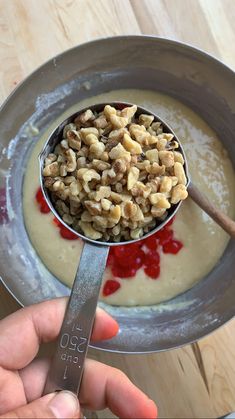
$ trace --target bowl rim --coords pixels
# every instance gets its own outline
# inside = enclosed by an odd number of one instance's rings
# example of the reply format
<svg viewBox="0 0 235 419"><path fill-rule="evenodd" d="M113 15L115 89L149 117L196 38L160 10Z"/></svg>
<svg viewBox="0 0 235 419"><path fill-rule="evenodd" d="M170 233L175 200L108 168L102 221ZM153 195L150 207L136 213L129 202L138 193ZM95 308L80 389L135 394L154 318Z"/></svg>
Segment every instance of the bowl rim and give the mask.
<svg viewBox="0 0 235 419"><path fill-rule="evenodd" d="M203 57L208 58L219 66L223 66L226 71L231 72L235 75L235 69L234 69L212 54L205 51L198 47L195 47L194 45L176 40L170 38L152 35L137 35L133 34L131 35L122 35L105 37L101 37L94 39L90 41L83 42L65 50L46 60L27 75L22 79L3 101L0 107L0 113L2 111L17 91L23 88L26 83L38 72L43 69L43 67L56 62L59 58L65 55L69 54L74 51L78 48L83 48L87 45L94 45L102 42L123 41L127 39L133 40L138 39L156 40L163 43L168 43L175 44L179 46L188 50L192 50L199 54Z"/></svg>
<svg viewBox="0 0 235 419"><path fill-rule="evenodd" d="M116 42L124 42L126 39L131 41L138 40L143 41L144 39L152 41L156 41L162 45L167 44L173 46L179 46L182 50L194 52L199 58L201 57L214 64L218 68L222 69L229 74L235 76L235 70L219 59L199 48L193 46L193 45L168 38L151 35L121 35L123 36L103 37L99 38L76 45L74 47L67 49L45 61L31 72L19 83L15 87L2 103L0 107L0 113L5 109L14 97L15 94L20 94L21 89L24 89L28 82L34 78L34 76L41 72L47 65L55 65L57 59L64 58L68 54L75 53L77 49L86 47L88 45L95 45L103 42L107 43L115 41ZM165 349L161 349L139 352L128 352L120 350L114 350L107 348L108 349L103 348L98 345L96 346L90 345L90 347L104 351L130 354L153 353L181 347L186 344L190 344L210 334L229 321L233 319L233 315L232 317L213 327L211 327L209 331L205 332L201 331L200 335L195 339L189 340L179 345L170 347ZM15 300L22 306L24 305L13 293L3 278L0 276L1 281L5 287Z"/></svg>

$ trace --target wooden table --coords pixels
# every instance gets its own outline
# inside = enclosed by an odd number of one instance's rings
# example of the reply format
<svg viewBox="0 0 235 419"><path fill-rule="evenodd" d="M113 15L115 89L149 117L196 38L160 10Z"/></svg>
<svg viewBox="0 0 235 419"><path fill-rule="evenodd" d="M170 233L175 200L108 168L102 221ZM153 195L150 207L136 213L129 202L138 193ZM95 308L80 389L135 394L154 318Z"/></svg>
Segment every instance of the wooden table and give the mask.
<svg viewBox="0 0 235 419"><path fill-rule="evenodd" d="M235 56L234 52L235 38L235 0L229 0L20 0L0 0L0 59L1 63L0 80L0 94L2 101L8 95L15 85L39 65L51 57L70 47L95 38L125 34L153 34L183 41L205 50L235 69ZM175 418L215 418L235 409L235 319L221 329L201 341L178 350L153 355L137 356L127 356L90 352L90 356L121 369L158 404L160 417ZM12 297L0 286L0 316L2 317L19 308ZM100 418L108 417L107 412L99 415Z"/></svg>

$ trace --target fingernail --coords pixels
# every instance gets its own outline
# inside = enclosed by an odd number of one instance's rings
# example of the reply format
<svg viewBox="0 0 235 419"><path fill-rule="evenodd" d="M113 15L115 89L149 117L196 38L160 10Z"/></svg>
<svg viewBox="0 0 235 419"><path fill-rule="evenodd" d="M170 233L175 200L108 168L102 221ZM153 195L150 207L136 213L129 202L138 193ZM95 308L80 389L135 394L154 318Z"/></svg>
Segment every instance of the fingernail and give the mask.
<svg viewBox="0 0 235 419"><path fill-rule="evenodd" d="M54 398L50 401L49 406L56 418L61 419L67 419L74 418L78 417L79 413L79 402L76 396L76 395L71 392L67 391L61 391L56 394Z"/></svg>

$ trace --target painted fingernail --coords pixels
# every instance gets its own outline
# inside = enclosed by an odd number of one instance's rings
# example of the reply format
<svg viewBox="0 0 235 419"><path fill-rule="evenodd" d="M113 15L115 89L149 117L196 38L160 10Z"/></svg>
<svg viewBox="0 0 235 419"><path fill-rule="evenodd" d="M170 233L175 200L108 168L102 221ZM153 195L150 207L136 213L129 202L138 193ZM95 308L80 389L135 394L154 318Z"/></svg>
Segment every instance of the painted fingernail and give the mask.
<svg viewBox="0 0 235 419"><path fill-rule="evenodd" d="M54 398L50 401L49 406L51 410L56 418L61 419L78 418L79 416L79 402L76 396L76 395L71 392L67 391L61 391L56 394Z"/></svg>

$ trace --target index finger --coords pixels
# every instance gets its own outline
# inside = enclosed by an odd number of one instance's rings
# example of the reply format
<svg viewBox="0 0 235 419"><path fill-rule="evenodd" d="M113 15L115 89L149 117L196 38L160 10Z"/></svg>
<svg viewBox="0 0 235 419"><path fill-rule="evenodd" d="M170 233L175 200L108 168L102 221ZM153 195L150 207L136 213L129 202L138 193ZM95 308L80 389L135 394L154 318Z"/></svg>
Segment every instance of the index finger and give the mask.
<svg viewBox="0 0 235 419"><path fill-rule="evenodd" d="M53 341L57 338L62 324L68 299L66 298L60 298L37 304L21 309L0 321L0 365L7 369L21 369L31 362L37 354L40 343ZM96 314L92 335L92 340L94 341L111 338L117 334L118 330L118 324L114 319L102 310L98 308Z"/></svg>
<svg viewBox="0 0 235 419"><path fill-rule="evenodd" d="M119 418L124 419L131 418L151 419L157 417L157 408L154 402L147 397L143 392L132 383L124 373L117 369L112 367L90 359L86 359L81 388L80 387L79 399L81 406L95 411L103 409L107 407ZM23 370L19 371L23 383L27 400L30 402L40 397L44 387L49 368L49 360L41 359L37 359ZM37 380L33 379L37 376Z"/></svg>

